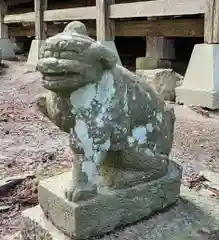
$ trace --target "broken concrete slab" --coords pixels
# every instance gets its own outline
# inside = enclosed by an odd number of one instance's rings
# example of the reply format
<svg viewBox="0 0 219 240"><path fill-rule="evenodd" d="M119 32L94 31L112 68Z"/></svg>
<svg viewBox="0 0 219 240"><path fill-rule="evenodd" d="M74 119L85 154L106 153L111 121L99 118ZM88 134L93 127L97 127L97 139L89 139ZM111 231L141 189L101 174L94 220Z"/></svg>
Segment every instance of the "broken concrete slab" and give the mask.
<svg viewBox="0 0 219 240"><path fill-rule="evenodd" d="M197 44L194 48L190 59L183 83L180 87L176 88L176 95L177 101L185 104L186 105L190 105L204 107L211 109L219 109L219 74L217 66L219 65L219 44Z"/></svg>
<svg viewBox="0 0 219 240"><path fill-rule="evenodd" d="M149 70L136 70L136 74L140 76L152 85L158 93L160 93L164 100L169 101L175 101L175 88L181 85L183 81L183 76L177 73L172 69L153 69Z"/></svg>
<svg viewBox="0 0 219 240"><path fill-rule="evenodd" d="M162 178L152 181L137 185L131 188L120 190L99 189L99 193L95 198L77 203L67 201L64 195L64 188L71 178L71 172L65 173L61 175L42 181L38 188L40 206L54 225L68 236L73 236L77 239L82 239L103 234L112 231L117 227L127 225L159 211L175 202L179 196L181 173L181 167L174 163L170 163L169 167L168 174Z"/></svg>
<svg viewBox="0 0 219 240"><path fill-rule="evenodd" d="M219 228L219 209L215 206L219 206L217 200L202 195L198 192L194 191L182 186L181 189L181 197L175 206L169 209L165 212L163 212L154 216L149 219L145 219L131 226L126 227L122 229L118 229L114 232L104 236L100 236L96 239L107 240L112 239L141 240L139 239L152 240L154 239L159 240L200 240L202 236L200 230L205 229L209 229L210 231L217 231ZM47 240L71 240L75 238L69 238L56 228L54 226L45 216L40 206L38 206L31 209L25 210L22 215L22 227L23 225L22 234L24 240L31 239L42 240L45 235Z"/></svg>

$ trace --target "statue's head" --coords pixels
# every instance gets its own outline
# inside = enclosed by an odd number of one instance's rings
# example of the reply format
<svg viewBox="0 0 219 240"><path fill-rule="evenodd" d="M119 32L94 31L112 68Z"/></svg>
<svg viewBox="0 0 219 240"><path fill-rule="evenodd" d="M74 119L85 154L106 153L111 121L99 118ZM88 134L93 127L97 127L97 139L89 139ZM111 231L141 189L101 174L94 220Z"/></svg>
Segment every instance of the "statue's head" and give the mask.
<svg viewBox="0 0 219 240"><path fill-rule="evenodd" d="M60 93L68 92L70 93L87 84L100 81L102 75L105 70L115 67L117 60L115 53L101 44L88 36L87 30L84 24L76 21L68 24L62 33L49 38L46 40L41 49L40 59L36 68L43 74L42 83L44 87L52 91Z"/></svg>

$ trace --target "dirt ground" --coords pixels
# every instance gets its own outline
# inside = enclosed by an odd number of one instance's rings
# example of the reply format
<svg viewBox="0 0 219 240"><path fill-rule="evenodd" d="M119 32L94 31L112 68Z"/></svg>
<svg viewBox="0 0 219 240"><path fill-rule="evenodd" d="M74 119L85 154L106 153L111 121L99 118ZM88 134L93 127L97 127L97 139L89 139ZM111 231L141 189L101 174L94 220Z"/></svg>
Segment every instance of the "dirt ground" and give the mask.
<svg viewBox="0 0 219 240"><path fill-rule="evenodd" d="M40 84L40 74L36 72L25 72L25 63L21 62L4 62L6 66L0 70L2 70L0 81L0 179L10 176L27 173L33 174L38 179L50 176L65 171L71 167L71 154L68 145L68 138L67 134L61 131L38 111L35 102L38 95L44 91ZM174 160L183 166L183 182L185 183L197 173L205 169L210 169L219 172L219 121L216 115L212 117L206 117L196 113L188 108L181 106L174 106L176 113L175 138L171 155ZM0 240L5 235L16 233L20 228L20 214L23 209L36 204L38 200L29 197L27 201L20 202L17 197L26 187L27 181L6 196L0 197L0 203L7 200L11 206L8 211L0 212Z"/></svg>

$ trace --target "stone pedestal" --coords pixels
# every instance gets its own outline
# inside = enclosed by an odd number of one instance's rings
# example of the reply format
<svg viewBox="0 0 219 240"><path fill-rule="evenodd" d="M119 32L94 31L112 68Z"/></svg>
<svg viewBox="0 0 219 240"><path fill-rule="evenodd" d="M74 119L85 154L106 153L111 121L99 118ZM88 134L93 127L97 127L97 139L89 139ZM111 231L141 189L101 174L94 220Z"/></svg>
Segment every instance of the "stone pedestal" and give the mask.
<svg viewBox="0 0 219 240"><path fill-rule="evenodd" d="M219 109L219 72L218 68L219 64L219 44L198 44L194 47L184 79L183 83L180 87L176 88L176 95L177 101L183 103L187 105L192 105L197 106L206 107L210 109Z"/></svg>
<svg viewBox="0 0 219 240"><path fill-rule="evenodd" d="M175 101L175 88L181 85L183 77L182 76L171 69L154 69L152 70L138 70L137 69L136 74L140 76L153 86L157 92L161 94L165 101Z"/></svg>
<svg viewBox="0 0 219 240"><path fill-rule="evenodd" d="M64 189L71 178L71 173L66 173L43 181L39 187L39 202L41 207L51 226L58 229L67 236L73 239L85 239L94 236L98 236L114 230L116 227L120 227L137 221L169 206L177 200L180 191L181 169L177 164L170 162L167 174L162 178L134 186L130 188L119 190L113 190L99 189L98 195L94 198L87 201L76 203L67 201L64 196ZM25 240L31 239L31 234L36 234L36 239L42 239L42 234L50 234L44 228L41 222L36 223L37 220L34 215L35 210L23 213L23 228L22 233ZM51 240L60 238L47 238Z"/></svg>
<svg viewBox="0 0 219 240"><path fill-rule="evenodd" d="M42 44L43 44L45 40L33 40L31 44L31 45L28 57L27 64L28 67L35 69L40 56L39 53L40 55L40 48Z"/></svg>
<svg viewBox="0 0 219 240"><path fill-rule="evenodd" d="M0 39L0 49L2 49L2 59L5 60L13 60L15 58L14 47L13 43L8 39Z"/></svg>

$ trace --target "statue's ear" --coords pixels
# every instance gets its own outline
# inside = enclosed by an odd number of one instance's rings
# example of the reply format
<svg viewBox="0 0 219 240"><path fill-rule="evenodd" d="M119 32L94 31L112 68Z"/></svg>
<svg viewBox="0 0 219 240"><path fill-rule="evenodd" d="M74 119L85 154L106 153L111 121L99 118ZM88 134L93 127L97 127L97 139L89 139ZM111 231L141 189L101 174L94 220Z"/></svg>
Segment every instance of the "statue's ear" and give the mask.
<svg viewBox="0 0 219 240"><path fill-rule="evenodd" d="M110 49L103 45L99 42L94 42L96 43L91 44L90 48L91 54L96 60L101 62L102 63L104 68L109 69L114 68L118 61L117 55Z"/></svg>

